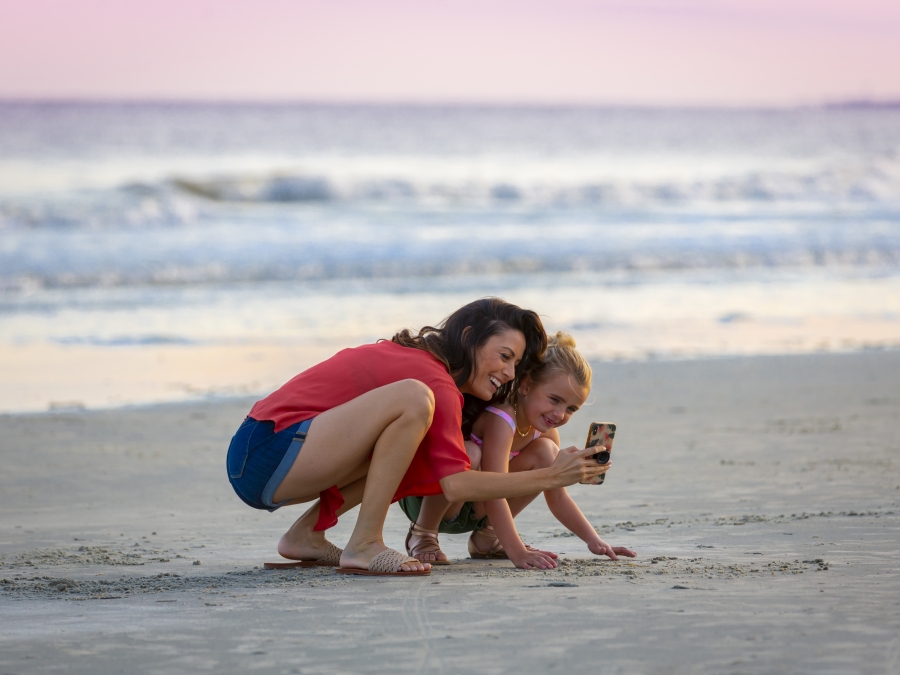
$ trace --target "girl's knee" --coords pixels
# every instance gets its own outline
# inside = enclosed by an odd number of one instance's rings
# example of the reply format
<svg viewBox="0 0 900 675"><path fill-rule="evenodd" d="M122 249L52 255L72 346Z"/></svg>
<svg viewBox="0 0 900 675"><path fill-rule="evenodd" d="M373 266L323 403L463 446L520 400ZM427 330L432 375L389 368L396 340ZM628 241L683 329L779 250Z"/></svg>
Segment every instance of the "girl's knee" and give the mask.
<svg viewBox="0 0 900 675"><path fill-rule="evenodd" d="M545 468L553 464L559 452L558 446L551 440L547 438L539 438L531 442L523 451L523 454L528 453L528 459L534 468Z"/></svg>
<svg viewBox="0 0 900 675"><path fill-rule="evenodd" d="M472 470L480 470L480 466L482 455L481 447L471 441L465 441L465 447L470 463Z"/></svg>

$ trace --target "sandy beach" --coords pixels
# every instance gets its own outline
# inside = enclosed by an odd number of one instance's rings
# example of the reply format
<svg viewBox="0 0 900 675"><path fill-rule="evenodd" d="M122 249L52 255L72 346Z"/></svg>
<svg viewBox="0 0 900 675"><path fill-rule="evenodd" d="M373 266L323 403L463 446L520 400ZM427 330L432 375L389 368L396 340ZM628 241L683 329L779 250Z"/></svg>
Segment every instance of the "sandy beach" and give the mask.
<svg viewBox="0 0 900 675"><path fill-rule="evenodd" d="M517 521L525 541L562 553L559 570L523 573L504 561L467 560L464 537L443 536L442 543L455 564L420 580L347 579L326 570L264 571L261 563L276 558L275 542L299 511L255 512L238 501L224 475L224 449L252 400L0 417L4 469L0 483L0 673L93 673L133 672L412 673L598 672L609 673L900 673L900 486L898 426L900 415L900 352L861 353L595 365L594 394L563 434L564 442L579 443L590 420L619 424L613 471L602 487L576 486L571 493L608 542L637 549L636 560L616 562L595 558L537 502ZM386 542L400 548L407 522L395 505L386 526ZM330 535L337 545L346 541L352 513Z"/></svg>

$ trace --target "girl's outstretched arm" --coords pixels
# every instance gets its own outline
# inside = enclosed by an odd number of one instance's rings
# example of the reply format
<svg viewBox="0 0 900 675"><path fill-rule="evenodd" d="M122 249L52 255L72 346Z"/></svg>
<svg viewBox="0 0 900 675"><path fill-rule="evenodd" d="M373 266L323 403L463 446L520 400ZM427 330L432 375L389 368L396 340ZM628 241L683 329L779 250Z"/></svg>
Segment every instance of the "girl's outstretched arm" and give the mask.
<svg viewBox="0 0 900 675"><path fill-rule="evenodd" d="M602 540L575 502L568 494L565 488L558 488L544 492L548 508L560 523L585 542L591 552L597 555L606 555L614 561L618 556L635 557L636 553L624 547L612 547Z"/></svg>

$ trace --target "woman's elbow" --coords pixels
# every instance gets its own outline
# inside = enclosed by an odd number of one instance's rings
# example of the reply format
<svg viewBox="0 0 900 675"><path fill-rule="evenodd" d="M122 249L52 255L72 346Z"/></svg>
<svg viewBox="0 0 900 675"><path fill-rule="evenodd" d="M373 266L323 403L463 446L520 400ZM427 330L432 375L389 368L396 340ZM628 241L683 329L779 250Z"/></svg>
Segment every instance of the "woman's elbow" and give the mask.
<svg viewBox="0 0 900 675"><path fill-rule="evenodd" d="M463 491L465 480L464 474L468 473L464 471L459 473L450 475L445 477L439 481L445 498L452 503L460 501L465 501L465 497Z"/></svg>

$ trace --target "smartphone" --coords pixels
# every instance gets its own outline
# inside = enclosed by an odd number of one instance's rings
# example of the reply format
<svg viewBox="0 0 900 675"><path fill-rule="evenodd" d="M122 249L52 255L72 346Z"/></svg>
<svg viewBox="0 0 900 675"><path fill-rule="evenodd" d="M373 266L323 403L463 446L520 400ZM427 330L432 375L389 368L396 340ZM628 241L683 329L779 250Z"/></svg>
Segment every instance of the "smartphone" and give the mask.
<svg viewBox="0 0 900 675"><path fill-rule="evenodd" d="M612 423L592 423L590 426L585 446L587 448L597 448L598 452L591 456L601 464L606 464L609 460L616 431L616 424ZM605 479L605 473L599 475L588 481L583 481L583 484L601 485Z"/></svg>

